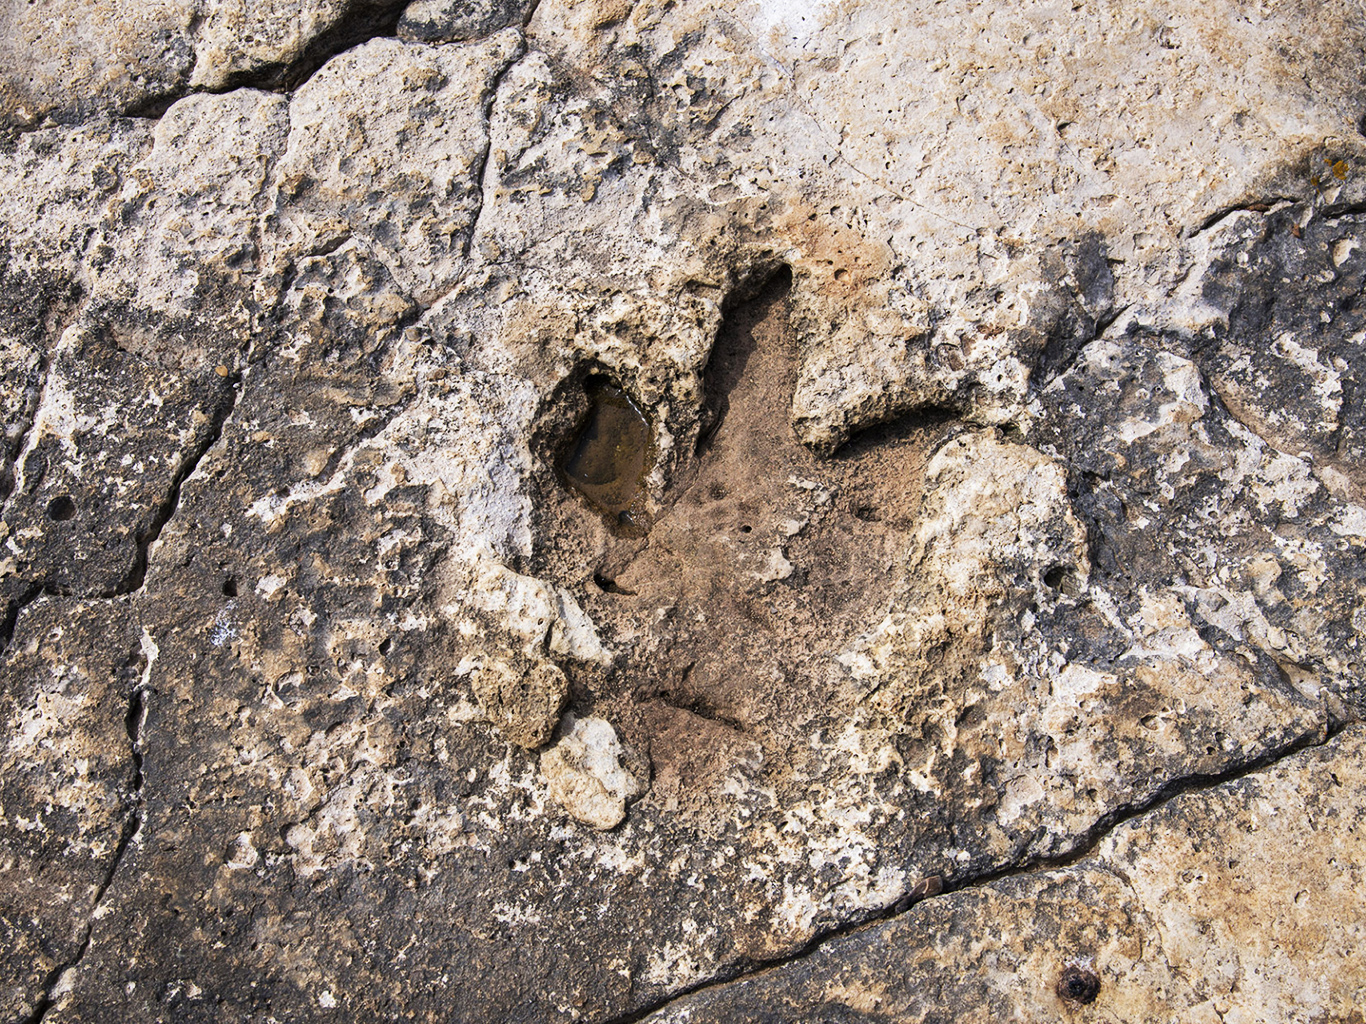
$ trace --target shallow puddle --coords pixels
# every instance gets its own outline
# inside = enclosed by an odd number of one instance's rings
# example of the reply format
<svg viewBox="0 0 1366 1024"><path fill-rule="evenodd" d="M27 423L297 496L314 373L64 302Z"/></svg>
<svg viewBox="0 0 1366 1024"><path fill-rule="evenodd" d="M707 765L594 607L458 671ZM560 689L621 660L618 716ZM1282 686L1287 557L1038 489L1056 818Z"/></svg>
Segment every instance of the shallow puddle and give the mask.
<svg viewBox="0 0 1366 1024"><path fill-rule="evenodd" d="M622 390L604 382L590 382L586 389L590 407L582 428L569 445L560 467L566 483L581 493L595 508L615 519L619 525L629 529L637 524L634 506L641 494L651 446L651 431L647 418Z"/></svg>

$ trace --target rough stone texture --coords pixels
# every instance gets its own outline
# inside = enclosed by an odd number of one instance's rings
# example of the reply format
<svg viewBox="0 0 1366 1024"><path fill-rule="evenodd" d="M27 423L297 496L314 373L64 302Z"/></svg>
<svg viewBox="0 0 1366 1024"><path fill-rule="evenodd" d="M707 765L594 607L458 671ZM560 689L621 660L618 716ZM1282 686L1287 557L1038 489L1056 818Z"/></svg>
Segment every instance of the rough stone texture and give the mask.
<svg viewBox="0 0 1366 1024"><path fill-rule="evenodd" d="M392 0L327 0L303 6L290 0L205 0L196 6L195 59L189 82L192 87L216 91L242 84L295 86L328 57L374 34L390 31L399 6Z"/></svg>
<svg viewBox="0 0 1366 1024"><path fill-rule="evenodd" d="M659 3L215 3L105 11L56 1L7 7L0 54L0 398L0 639L9 704L0 828L7 1014L17 1020L623 1020L776 961L788 966L667 1010L744 1018L881 1019L1101 1013L1157 1021L1194 1006L1293 1020L1320 957L1349 946L1354 918L1314 894L1265 933L1305 939L1305 955L1239 948L1260 902L1188 897L1165 866L1192 860L1220 892L1284 873L1279 839L1245 838L1263 784L1291 822L1339 808L1360 770L1365 624L1361 294L1366 264L1363 26L1352 4L1065 4ZM564 457L602 386L617 388L649 421L646 468L623 515L602 513L568 485ZM1350 1020L1349 971L1318 1016ZM1363 859L1344 825L1339 862Z"/></svg>
<svg viewBox="0 0 1366 1024"><path fill-rule="evenodd" d="M550 796L574 818L597 829L611 829L625 818L626 801L639 795L642 788L639 781L620 765L624 752L610 723L594 718L577 719L570 715L564 721L565 735L541 756L540 765Z"/></svg>
<svg viewBox="0 0 1366 1024"><path fill-rule="evenodd" d="M189 373L179 374L137 352L139 339L119 335L117 326L76 324L67 330L53 351L39 405L16 463L14 491L3 512L8 546L3 563L9 588L39 586L59 593L106 597L136 589L146 568L146 547L168 514L180 478L216 436L231 388L226 367L197 367Z"/></svg>
<svg viewBox="0 0 1366 1024"><path fill-rule="evenodd" d="M801 961L679 1001L645 1020L693 1024L791 1020L920 1022L943 1019L947 1007L961 1021L1037 1020L1346 1021L1359 1020L1366 976L1357 951L1363 939L1362 865L1343 851L1366 825L1359 799L1366 734L1358 725L1325 746L1204 792L1182 795L1113 831L1085 858L1067 868L1016 875L926 901L904 915L833 940Z"/></svg>
<svg viewBox="0 0 1366 1024"><path fill-rule="evenodd" d="M528 749L536 749L548 741L556 726L568 692L568 682L563 673L552 663L542 660L515 667L496 657L478 659L470 675L474 701L483 707L490 720L508 740Z"/></svg>
<svg viewBox="0 0 1366 1024"><path fill-rule="evenodd" d="M296 87L332 55L377 34L391 34L404 6L400 0L326 0L304 6L291 0L160 0L92 5L79 0L6 0L0 8L0 128L28 129L46 122L73 123L98 113L156 114L191 89L219 92L241 85ZM497 15L490 12L470 27L494 29ZM425 20L443 23L458 12L433 12Z"/></svg>
<svg viewBox="0 0 1366 1024"><path fill-rule="evenodd" d="M63 1L35 3L24 0L5 0L0 12L0 127L30 127L50 118L68 123L105 109L129 113L157 105L184 88L195 59L190 36L197 6L184 0L122 0L100 5Z"/></svg>
<svg viewBox="0 0 1366 1024"><path fill-rule="evenodd" d="M7 260L3 288L8 301L0 306L0 350L3 354L0 372L0 400L3 404L3 453L0 457L0 494L8 497L14 488L13 463L37 410L51 345L60 331L74 301L74 289L58 275L34 280L20 267Z"/></svg>
<svg viewBox="0 0 1366 1024"><path fill-rule="evenodd" d="M531 0L416 0L405 8L397 26L398 37L403 40L429 42L457 42L489 35L502 28L523 24L535 8Z"/></svg>
<svg viewBox="0 0 1366 1024"><path fill-rule="evenodd" d="M1217 337L1217 344L1199 344L1194 353L1214 391L1233 415L1272 449L1307 458L1317 478L1337 497L1360 505L1366 498L1362 468L1366 449L1358 397L1362 381L1366 315L1359 305L1366 268L1366 253L1361 252L1363 221L1361 215L1330 210L1297 230L1300 211L1286 206L1268 218L1237 214L1211 240L1211 271L1201 280L1205 335ZM1293 300L1285 285L1306 279L1319 283L1311 300ZM1319 172L1336 188L1335 176L1343 169L1324 168Z"/></svg>
<svg viewBox="0 0 1366 1024"><path fill-rule="evenodd" d="M25 610L22 641L11 646L4 663L5 743L0 758L0 957L7 983L0 990L0 1011L7 1020L27 1020L39 1008L44 992L80 955L94 915L121 852L137 828L137 795L141 782L137 762L144 711L139 694L156 654L155 646L133 630L125 602L61 602L45 599Z"/></svg>
<svg viewBox="0 0 1366 1024"><path fill-rule="evenodd" d="M518 33L508 32L462 47L407 46L390 39L376 40L333 59L295 93L289 105L289 143L277 166L273 186L275 210L269 226L277 262L330 251L352 237L389 267L404 291L425 304L448 288L459 270L470 228L481 204L479 170L487 148L485 109L491 83L522 48Z"/></svg>

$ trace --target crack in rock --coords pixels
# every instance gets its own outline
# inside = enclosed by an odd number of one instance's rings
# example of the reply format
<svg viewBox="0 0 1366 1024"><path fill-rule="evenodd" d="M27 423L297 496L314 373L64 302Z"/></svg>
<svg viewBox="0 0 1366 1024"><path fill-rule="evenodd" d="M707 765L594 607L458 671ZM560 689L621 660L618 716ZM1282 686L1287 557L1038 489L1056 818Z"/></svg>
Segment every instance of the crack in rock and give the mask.
<svg viewBox="0 0 1366 1024"><path fill-rule="evenodd" d="M38 597L47 592L42 584L32 584L19 597L10 599L4 617L0 622L0 655L4 654L12 640L17 626L17 621L23 610L35 601Z"/></svg>
<svg viewBox="0 0 1366 1024"><path fill-rule="evenodd" d="M1028 860L945 885L936 875L917 886L924 891L910 900L901 901L881 912L851 920L818 936L796 952L703 982L635 1011L605 1020L601 1024L638 1024L701 993L724 988L755 976L807 960L835 941L871 925L895 919L907 913L922 913L937 899L968 890L985 888L1002 880L1075 866L1091 856L1103 842L1125 825L1157 811L1179 797L1190 793L1211 792L1229 784L1267 771L1309 749L1327 746L1355 721L1340 721L1319 731L1308 734L1268 754L1215 774L1187 776L1173 780L1152 798L1130 808L1122 808L1105 817L1079 837L1075 848L1063 856ZM1133 886L1126 878L1120 878L1127 886Z"/></svg>
<svg viewBox="0 0 1366 1024"><path fill-rule="evenodd" d="M474 180L479 183L479 205L472 215L469 229L465 236L462 252L463 259L468 260L479 231L481 220L486 209L490 208L489 198L491 190L496 184L496 180L490 181L490 162L494 150L493 123L494 110L504 81L529 53L526 43L526 37L524 31L522 35L522 52L513 57L497 74L488 90L488 97L484 106L483 119L485 147L475 164ZM449 290L454 290L459 284L452 284ZM441 300L439 296L432 304Z"/></svg>
<svg viewBox="0 0 1366 1024"><path fill-rule="evenodd" d="M0 823L37 853L14 873L30 945L23 1009L33 1020L197 1017L631 1022L784 964L810 971L840 941L1038 889L1050 872L1113 896L1087 865L1129 832L1183 850L1146 817L1334 739L1361 703L1365 518L1354 475L1362 229L1323 224L1324 210L1357 208L1366 150L1355 132L1361 28L1341 4L1290 3L1251 23L1222 8L1119 19L1078 6L1059 35L1051 11L943 5L497 0L173 0L54 31L56 53L86 52L95 79L108 27L160 18L175 31L130 33L166 60L129 60L81 106L64 82L31 108L89 120L116 108L160 122L55 128L6 152L4 217L40 274L60 258L115 319L46 365L43 422L20 431L22 502L5 501L3 642L24 700L2 739L33 799ZM592 381L621 392L649 435L602 417L611 444L565 470L561 445L595 417ZM1105 1002L1116 976L1071 954L1030 979L1045 997ZM105 674L126 661L134 618L158 630L157 690ZM1008 907L992 937L1037 944L1048 937ZM1198 93L1233 116L1192 120L1170 97ZM943 1015L990 1018L991 1004L936 995ZM1286 804L1309 810L1327 784L1302 775ZM475 45L455 38L512 11L500 32ZM921 940L887 951L905 965L935 949ZM564 482L625 486L609 504ZM962 991L998 973L964 958ZM1302 219L1254 200L1299 195ZM129 135L109 158L95 128ZM142 766L150 704L158 756Z"/></svg>
<svg viewBox="0 0 1366 1024"><path fill-rule="evenodd" d="M237 67L202 81L200 67L184 65L184 57L168 72L180 81L165 82L158 90L149 75L143 85L146 94L133 93L121 102L102 104L98 98L72 97L66 107L55 107L35 116L21 108L11 112L0 105L0 137L13 138L58 126L76 125L110 114L140 120L158 121L173 105L191 96L222 94L244 88L291 94L332 58L376 38L396 38L398 25L412 0L351 0L335 19L284 57L257 61L253 66ZM168 49L181 48L203 62L208 33L215 28L213 15L195 7L186 25L156 29L157 34L172 39ZM251 39L254 31L268 34L271 28L249 22L239 27L240 33ZM99 44L108 40L97 38L91 42L91 59L100 59ZM0 101L11 99L0 81ZM238 52L237 59L252 63L249 55ZM520 22L527 24L535 7ZM218 55L232 60L232 53ZM231 30L219 29L230 36Z"/></svg>
<svg viewBox="0 0 1366 1024"><path fill-rule="evenodd" d="M214 93L227 92L241 87L292 94L332 58L374 39L396 37L399 21L410 0L390 0L368 11L361 2L354 2L348 11L328 28L305 44L300 53L289 60L271 63L229 74L226 79L202 91Z"/></svg>
<svg viewBox="0 0 1366 1024"><path fill-rule="evenodd" d="M98 885L77 951L69 960L55 967L45 980L43 993L24 1024L39 1024L72 988L76 975L90 946L95 923L101 915L105 899L130 845L138 836L143 825L144 787L143 760L143 735L147 719L146 686L153 656L144 649L142 679L130 695L124 723L128 738L132 773L132 802L106 872Z"/></svg>
<svg viewBox="0 0 1366 1024"><path fill-rule="evenodd" d="M209 428L200 443L186 454L173 477L169 491L156 510L148 526L135 532L136 551L133 563L127 575L112 591L104 596L113 597L134 593L142 589L148 570L150 549L178 509L182 487L187 479L193 474L204 457L220 440L224 426L235 408L241 383L241 374L233 374L226 383L225 396L214 411Z"/></svg>

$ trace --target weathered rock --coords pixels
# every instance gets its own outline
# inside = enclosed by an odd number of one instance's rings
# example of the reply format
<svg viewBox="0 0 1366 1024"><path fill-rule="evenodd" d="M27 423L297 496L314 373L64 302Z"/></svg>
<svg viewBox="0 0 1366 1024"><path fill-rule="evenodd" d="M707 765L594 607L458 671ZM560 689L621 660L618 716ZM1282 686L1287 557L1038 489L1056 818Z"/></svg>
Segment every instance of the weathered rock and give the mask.
<svg viewBox="0 0 1366 1024"><path fill-rule="evenodd" d="M0 730L0 958L7 982L0 992L0 1011L7 1020L30 1020L46 1002L47 989L78 959L94 913L125 848L137 831L137 794L141 784L139 761L144 712L140 694L157 654L155 645L133 628L126 601L72 604L45 599L25 610L19 626L23 639L8 650L1 675L6 711Z"/></svg>
<svg viewBox="0 0 1366 1024"><path fill-rule="evenodd" d="M31 127L49 117L61 122L76 121L100 112L136 113L174 97L185 85L195 59L190 35L196 15L195 4L178 0L120 0L97 8L81 2L29 3L25 0L7 0L0 8L0 128Z"/></svg>
<svg viewBox="0 0 1366 1024"><path fill-rule="evenodd" d="M166 336L155 347L161 359L193 365L222 352L229 365L249 346L252 331L262 329L250 319L256 305L269 301L272 293L257 285L261 259L258 219L269 208L265 185L290 129L288 105L282 97L253 90L241 90L223 96L193 95L173 104L154 125L147 154L127 169L96 235L85 240L91 292L102 299L126 304L148 321L147 327Z"/></svg>
<svg viewBox="0 0 1366 1024"><path fill-rule="evenodd" d="M500 29L523 24L535 5L529 0L416 0L405 7L397 26L397 34L400 39L434 43L463 41L493 34Z"/></svg>
<svg viewBox="0 0 1366 1024"><path fill-rule="evenodd" d="M322 0L316 3L300 3L295 0L209 0L201 5L195 33L195 60L189 84L198 89L218 91L240 84L295 87L330 57L377 34L390 34L401 3L390 0Z"/></svg>
<svg viewBox="0 0 1366 1024"><path fill-rule="evenodd" d="M1139 333L1089 346L1072 371L1044 392L1047 413L1040 436L1046 446L1063 446L1078 473L1078 501L1094 524L1093 563L1114 582L1106 584L1118 607L1136 609L1153 587L1140 581L1166 581L1210 642L1246 665L1262 664L1285 692L1317 701L1329 690L1329 709L1340 716L1358 713L1341 710L1335 698L1360 708L1360 676L1352 666L1351 641L1342 646L1332 638L1355 635L1354 615L1363 588L1358 552L1363 541L1357 506L1335 499L1313 474L1310 461L1276 451L1232 417L1210 392L1195 363L1170 349L1184 347L1180 340Z"/></svg>
<svg viewBox="0 0 1366 1024"><path fill-rule="evenodd" d="M28 132L0 153L0 208L4 214L9 274L25 273L40 287L51 281L78 281L86 275L86 249L94 227L104 219L104 212L125 182L130 166L144 158L152 146L152 127L144 121L119 119L111 121L97 121L69 130L51 129ZM9 286L17 285L11 275Z"/></svg>
<svg viewBox="0 0 1366 1024"><path fill-rule="evenodd" d="M1358 725L1326 746L1311 749L1268 769L1202 792L1178 796L1158 810L1126 822L1084 859L1069 868L1013 876L922 902L904 915L833 940L790 965L684 998L646 1019L655 1022L740 1022L803 1019L912 1022L938 1020L1066 1019L1074 1015L1130 1021L1353 1019L1366 977L1355 951L1362 939L1361 863L1343 851L1342 842L1362 829L1363 811L1351 794L1361 783L1366 734Z"/></svg>
<svg viewBox="0 0 1366 1024"><path fill-rule="evenodd" d="M124 82L114 16L58 86L36 74L25 123L0 152L0 388L6 399L0 636L23 689L34 665L130 666L95 774L123 804L58 801L74 835L135 834L112 855L73 856L62 912L4 911L24 979L14 1012L60 1019L608 1020L636 1016L696 986L803 954L826 935L902 909L938 886L959 890L883 925L911 930L930 906L955 907L942 943L908 931L918 957L968 955L977 926L1028 966L1030 943L1048 952L1028 1001L1003 996L992 964L966 966L947 1004L961 1017L1114 995L1113 969L1046 945L1029 899L1056 899L1059 934L1123 960L1135 1014L1200 987L1135 957L1126 927L1155 910L1097 865L1029 874L1031 864L1092 849L1114 822L1174 792L1280 759L1362 714L1359 418L1362 24L1349 4L1081 6L1041 0L1014 9L736 2L411 4L209 3L168 31L139 85ZM642 414L612 439L613 502L577 490L571 451L607 389ZM1223 908L1188 961L1225 962L1237 908ZM1322 772L1286 760L1286 807L1309 808ZM1192 855L1160 822L1174 803L1127 833L1153 850ZM90 716L50 721L51 752L89 747ZM61 776L46 752L22 778L22 803ZM112 752L133 742L142 761L135 803ZM119 737L134 692L147 721ZM847 1014L884 1012L828 990ZM109 660L129 636L146 661Z"/></svg>
<svg viewBox="0 0 1366 1024"><path fill-rule="evenodd" d="M142 584L147 548L175 507L178 485L214 439L232 403L240 354L249 348L257 310L252 222L262 212L264 175L284 135L284 103L264 94L245 92L228 97L195 97L178 103L157 123L138 159L108 145L137 137L128 132L89 136L97 151L23 150L13 167L18 187L39 186L41 218L18 238L12 266L60 266L74 248L85 255L63 304L33 317L28 343L43 374L27 386L39 392L15 427L23 446L13 453L12 496L3 513L10 542L4 588L11 598L34 587L89 596L129 592ZM101 161L90 174L95 196L109 195L109 206L100 216L54 187L67 161L87 155ZM32 277L14 278L17 301ZM64 273L49 273L47 289L62 281ZM92 298L78 306L81 290Z"/></svg>
<svg viewBox="0 0 1366 1024"><path fill-rule="evenodd" d="M480 659L470 673L474 699L484 710L489 719L510 742L531 749L540 747L549 740L557 724L568 693L568 682L563 673L550 662L539 660L519 669L497 657Z"/></svg>
<svg viewBox="0 0 1366 1024"><path fill-rule="evenodd" d="M190 90L224 91L244 84L263 88L296 87L331 57L377 35L391 35L404 7L402 0L273 0L267 3L236 0L158 0L152 3L113 3L96 11L78 2L47 2L39 6L22 0L8 0L0 9L0 128L28 129L45 121L71 123L106 114L157 115ZM497 25L499 14L491 11L473 20L442 11L427 15L437 38L446 38L440 29L454 17L480 36L521 19L513 13Z"/></svg>
<svg viewBox="0 0 1366 1024"><path fill-rule="evenodd" d="M487 148L486 107L493 82L521 50L520 35L509 30L477 43L439 48L401 44L391 39L376 40L332 60L296 92L289 105L289 143L274 172L274 212L268 227L277 263L331 251L352 237L386 263L405 293L427 304L450 288L460 270L474 220L482 205L480 172Z"/></svg>
<svg viewBox="0 0 1366 1024"><path fill-rule="evenodd" d="M7 300L0 308L0 402L3 406L3 452L0 456L0 494L7 498L13 489L13 462L32 424L38 405L51 347L70 316L76 297L74 288L57 274L35 278L6 261L2 287Z"/></svg>
<svg viewBox="0 0 1366 1024"><path fill-rule="evenodd" d="M138 589L146 570L146 549L174 509L180 482L216 437L232 400L231 372L224 366L168 367L155 359L155 349L137 329L83 318L66 330L51 355L37 409L15 462L14 490L3 511L8 546L3 561L7 597L38 586L58 593L108 597Z"/></svg>
<svg viewBox="0 0 1366 1024"><path fill-rule="evenodd" d="M1274 213L1239 212L1223 223L1210 240L1212 267L1199 278L1205 314L1201 339L1192 352L1230 413L1271 448L1307 459L1316 477L1338 497L1361 506L1366 497L1361 469L1366 448L1359 404L1354 401L1366 368L1366 324L1358 304L1366 271L1366 224L1361 216L1286 204ZM1291 297L1286 282L1315 280L1314 296ZM1344 166L1319 169L1336 199Z"/></svg>
<svg viewBox="0 0 1366 1024"><path fill-rule="evenodd" d="M545 778L550 796L574 818L597 829L611 829L625 818L627 800L640 795L643 786L620 763L624 752L610 723L596 718L578 719L568 714L564 723L565 733L556 745L544 752L540 759L540 771Z"/></svg>

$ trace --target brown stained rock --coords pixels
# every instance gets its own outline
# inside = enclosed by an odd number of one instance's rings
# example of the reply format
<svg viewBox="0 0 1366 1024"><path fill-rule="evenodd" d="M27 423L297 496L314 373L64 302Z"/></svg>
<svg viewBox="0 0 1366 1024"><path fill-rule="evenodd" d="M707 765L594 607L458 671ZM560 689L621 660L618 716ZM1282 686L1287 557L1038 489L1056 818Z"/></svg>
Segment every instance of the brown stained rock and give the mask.
<svg viewBox="0 0 1366 1024"><path fill-rule="evenodd" d="M640 411L620 389L600 384L591 388L587 418L566 452L560 467L564 480L609 518L609 525L624 529L635 524L640 512L633 512L633 505L638 505L653 445L649 423Z"/></svg>
<svg viewBox="0 0 1366 1024"><path fill-rule="evenodd" d="M553 663L538 661L523 667L515 667L495 657L483 660L470 674L473 696L488 718L510 742L529 749L539 748L548 741L555 728L568 693L568 683L563 673Z"/></svg>
<svg viewBox="0 0 1366 1024"><path fill-rule="evenodd" d="M717 798L735 768L752 770L762 756L760 746L741 729L687 709L675 706L662 699L641 708L646 722L642 734L648 738L648 754L652 772L648 800L668 814L685 816L702 832L723 832L727 821L724 805Z"/></svg>
<svg viewBox="0 0 1366 1024"><path fill-rule="evenodd" d="M882 446L871 441L837 462L821 460L801 445L782 416L795 371L786 275L779 274L749 303L734 307L706 368L701 436L644 539L602 525L594 509L547 474L540 478L541 536L558 538L536 552L547 573L586 593L585 607L618 654L617 671L594 690L608 716L636 747L648 748L665 789L652 797L700 822L724 819L728 776L751 771L760 749L784 763L831 699L834 679L810 652L886 599L885 573L906 543L905 527L918 500L913 475L923 466L925 439L943 431L938 423L893 433ZM687 717L693 739L725 733L729 740L695 744L683 764L667 738L670 710ZM686 793L677 790L681 771L693 784Z"/></svg>

